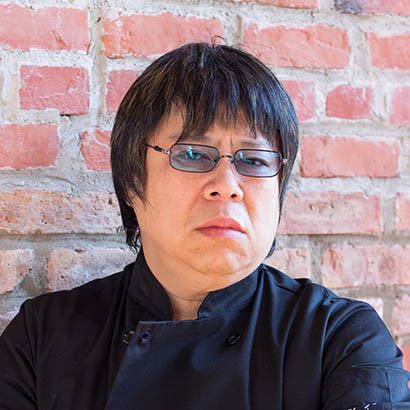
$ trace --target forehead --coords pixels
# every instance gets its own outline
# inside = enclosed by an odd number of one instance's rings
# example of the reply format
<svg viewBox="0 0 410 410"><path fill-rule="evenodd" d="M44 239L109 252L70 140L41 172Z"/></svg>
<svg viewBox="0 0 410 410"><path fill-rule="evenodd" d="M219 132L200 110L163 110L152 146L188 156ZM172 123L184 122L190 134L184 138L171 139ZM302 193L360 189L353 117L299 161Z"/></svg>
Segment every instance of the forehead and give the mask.
<svg viewBox="0 0 410 410"><path fill-rule="evenodd" d="M191 135L187 135L181 136L184 124L183 115L174 109L166 118L161 121L154 134L154 139L157 144L164 144L168 147L174 143L193 142L206 145L217 145L222 142L225 138L231 140L237 145L246 146L250 148L271 148L276 146L276 141L270 141L260 133L253 134L247 122L243 116L239 116L234 125L226 127L217 122L211 125L207 131L201 134L195 133Z"/></svg>

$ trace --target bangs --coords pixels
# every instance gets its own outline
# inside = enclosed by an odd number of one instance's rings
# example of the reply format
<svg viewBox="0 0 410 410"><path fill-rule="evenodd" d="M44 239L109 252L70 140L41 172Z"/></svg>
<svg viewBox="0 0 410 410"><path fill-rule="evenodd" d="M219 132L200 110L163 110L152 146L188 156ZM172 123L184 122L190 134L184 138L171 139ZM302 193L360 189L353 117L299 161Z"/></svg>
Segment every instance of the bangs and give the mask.
<svg viewBox="0 0 410 410"><path fill-rule="evenodd" d="M248 125L252 136L256 138L258 132L272 143L281 131L285 134L291 131L285 129L292 126L297 120L288 96L274 75L262 64L241 50L233 50L229 47L199 43L185 46L163 56L149 67L138 80L143 89L147 89L144 76L148 76L151 83L155 79L157 87L148 87L157 89L157 94L141 100L151 116L154 111L163 119L171 113L173 107L177 107L183 117L183 129L178 141L182 141L196 134L204 134L215 123L227 127L235 125L239 117L244 119ZM152 72L157 72L154 77Z"/></svg>

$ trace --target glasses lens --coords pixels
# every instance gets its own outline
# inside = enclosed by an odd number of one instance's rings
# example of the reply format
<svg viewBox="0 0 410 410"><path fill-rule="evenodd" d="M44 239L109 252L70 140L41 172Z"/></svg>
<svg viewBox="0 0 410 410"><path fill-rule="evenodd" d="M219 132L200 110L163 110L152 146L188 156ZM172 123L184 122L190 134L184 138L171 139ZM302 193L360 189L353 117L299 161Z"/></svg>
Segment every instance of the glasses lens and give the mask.
<svg viewBox="0 0 410 410"><path fill-rule="evenodd" d="M218 159L218 151L216 148L192 144L176 144L172 146L170 154L170 162L172 167L181 171L198 172L207 172L213 169Z"/></svg>
<svg viewBox="0 0 410 410"><path fill-rule="evenodd" d="M237 152L235 156L235 163L237 171L241 174L249 176L262 177L271 177L277 175L279 172L282 164L279 152L258 150L245 149Z"/></svg>

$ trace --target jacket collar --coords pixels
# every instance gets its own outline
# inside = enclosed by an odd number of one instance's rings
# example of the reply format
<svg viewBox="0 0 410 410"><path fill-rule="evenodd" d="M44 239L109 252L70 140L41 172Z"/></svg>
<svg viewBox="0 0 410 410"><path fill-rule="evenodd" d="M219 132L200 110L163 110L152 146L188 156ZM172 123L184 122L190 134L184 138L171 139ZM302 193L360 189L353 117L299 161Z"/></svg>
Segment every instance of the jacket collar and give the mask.
<svg viewBox="0 0 410 410"><path fill-rule="evenodd" d="M148 267L142 248L141 249L134 264L131 278L129 291L131 298L152 314L159 320L172 320L172 306L169 297L165 290ZM233 284L221 289L210 291L203 301L198 310L198 319L206 318L226 312L231 311L238 310L247 306L251 303L257 287L258 279L262 264L247 276L239 281Z"/></svg>

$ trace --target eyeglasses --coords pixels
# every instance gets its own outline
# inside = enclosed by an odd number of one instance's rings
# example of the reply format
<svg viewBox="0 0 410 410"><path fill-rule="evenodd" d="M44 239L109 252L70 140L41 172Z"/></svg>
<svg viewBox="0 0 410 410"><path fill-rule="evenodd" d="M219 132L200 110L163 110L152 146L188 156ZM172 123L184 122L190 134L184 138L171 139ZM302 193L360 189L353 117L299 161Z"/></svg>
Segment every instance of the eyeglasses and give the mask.
<svg viewBox="0 0 410 410"><path fill-rule="evenodd" d="M257 177L274 177L279 173L283 165L287 163L287 158L282 158L280 152L262 149L241 149L236 151L233 156L228 154L221 156L219 150L215 147L205 145L176 143L168 149L161 148L157 145L153 146L145 143L145 145L152 148L156 151L163 153L169 156L169 163L174 169L187 172L202 173L208 172L214 169L222 158L229 158L231 163L233 163L238 173L246 176Z"/></svg>

